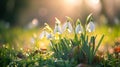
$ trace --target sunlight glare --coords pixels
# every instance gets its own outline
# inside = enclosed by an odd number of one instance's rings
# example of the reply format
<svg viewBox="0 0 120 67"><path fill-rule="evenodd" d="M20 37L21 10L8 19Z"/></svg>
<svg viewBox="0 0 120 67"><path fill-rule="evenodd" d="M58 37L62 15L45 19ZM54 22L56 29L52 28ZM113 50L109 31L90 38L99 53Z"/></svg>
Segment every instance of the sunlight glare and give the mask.
<svg viewBox="0 0 120 67"><path fill-rule="evenodd" d="M98 12L101 10L101 5L100 0L86 0L86 2L89 8L93 10L91 11L95 10L93 11Z"/></svg>
<svg viewBox="0 0 120 67"><path fill-rule="evenodd" d="M101 1L99 0L90 0L90 2L94 4L97 4Z"/></svg>
<svg viewBox="0 0 120 67"><path fill-rule="evenodd" d="M78 0L64 0L66 4L71 5L76 5L78 2Z"/></svg>
<svg viewBox="0 0 120 67"><path fill-rule="evenodd" d="M75 8L80 7L80 6L82 2L82 0L62 0L64 1L60 1L64 4L61 6L65 9L64 12L64 13L69 15L73 15L74 12L75 14Z"/></svg>

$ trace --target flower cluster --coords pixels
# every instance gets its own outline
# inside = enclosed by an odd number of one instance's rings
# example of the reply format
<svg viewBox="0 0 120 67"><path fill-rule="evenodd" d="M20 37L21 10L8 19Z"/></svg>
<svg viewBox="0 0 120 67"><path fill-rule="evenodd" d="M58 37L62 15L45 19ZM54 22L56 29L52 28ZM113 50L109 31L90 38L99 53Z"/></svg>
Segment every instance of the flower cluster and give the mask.
<svg viewBox="0 0 120 67"><path fill-rule="evenodd" d="M64 34L62 33L67 31L70 35L72 33L79 34L83 33L87 31L89 32L93 32L95 30L95 26L93 22L93 21L90 20L88 23L89 24L84 25L87 27L83 27L80 20L78 19L76 22L75 28L74 29L72 23L71 25L72 22L69 17L67 17L67 21L64 23L62 27L61 26L61 21L55 17L55 21L56 19L55 24L54 30L52 30L50 26L46 23L45 22L45 27L43 29L42 33L40 35L40 39L44 38L45 37L48 39L56 39L56 36L59 36L60 34Z"/></svg>

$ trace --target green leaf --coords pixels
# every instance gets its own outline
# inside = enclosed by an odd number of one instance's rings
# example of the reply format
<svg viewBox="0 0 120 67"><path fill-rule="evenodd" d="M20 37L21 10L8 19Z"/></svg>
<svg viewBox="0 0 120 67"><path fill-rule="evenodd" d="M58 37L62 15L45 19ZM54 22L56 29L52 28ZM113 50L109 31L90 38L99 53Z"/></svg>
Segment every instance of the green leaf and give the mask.
<svg viewBox="0 0 120 67"><path fill-rule="evenodd" d="M56 17L55 16L56 23L60 24L62 22Z"/></svg>
<svg viewBox="0 0 120 67"><path fill-rule="evenodd" d="M103 37L101 37L99 42L93 54L93 57L95 55L102 41L104 37L104 35L101 36Z"/></svg>
<svg viewBox="0 0 120 67"><path fill-rule="evenodd" d="M86 24L87 26L88 22L92 21L92 13L91 13L87 16L86 20Z"/></svg>
<svg viewBox="0 0 120 67"><path fill-rule="evenodd" d="M66 15L67 21L69 21L73 22L73 19L67 16Z"/></svg>
<svg viewBox="0 0 120 67"><path fill-rule="evenodd" d="M82 24L81 23L80 19L77 19L76 23L76 27L78 24Z"/></svg>

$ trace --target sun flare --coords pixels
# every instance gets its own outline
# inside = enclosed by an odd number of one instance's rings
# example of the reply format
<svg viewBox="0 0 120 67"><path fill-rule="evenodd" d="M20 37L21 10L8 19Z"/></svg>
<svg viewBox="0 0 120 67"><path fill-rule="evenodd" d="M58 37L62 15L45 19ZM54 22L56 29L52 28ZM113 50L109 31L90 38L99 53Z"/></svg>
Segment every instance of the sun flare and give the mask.
<svg viewBox="0 0 120 67"><path fill-rule="evenodd" d="M79 1L80 0L64 0L64 2L68 5L77 5Z"/></svg>

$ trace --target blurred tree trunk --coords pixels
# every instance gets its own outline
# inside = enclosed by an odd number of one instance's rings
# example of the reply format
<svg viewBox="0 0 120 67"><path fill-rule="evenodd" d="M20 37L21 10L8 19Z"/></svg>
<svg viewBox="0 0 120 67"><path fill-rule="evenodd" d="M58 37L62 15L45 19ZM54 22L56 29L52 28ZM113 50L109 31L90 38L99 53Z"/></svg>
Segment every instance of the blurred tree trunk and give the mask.
<svg viewBox="0 0 120 67"><path fill-rule="evenodd" d="M0 0L0 20L2 20L6 22L9 22L11 26L13 26L17 24L17 22L16 24L18 17L20 9L21 10L27 6L27 1L29 0Z"/></svg>
<svg viewBox="0 0 120 67"><path fill-rule="evenodd" d="M103 15L107 18L108 24L108 25L112 26L116 23L114 22L115 14L115 4L114 0L100 0L102 8L101 13Z"/></svg>

